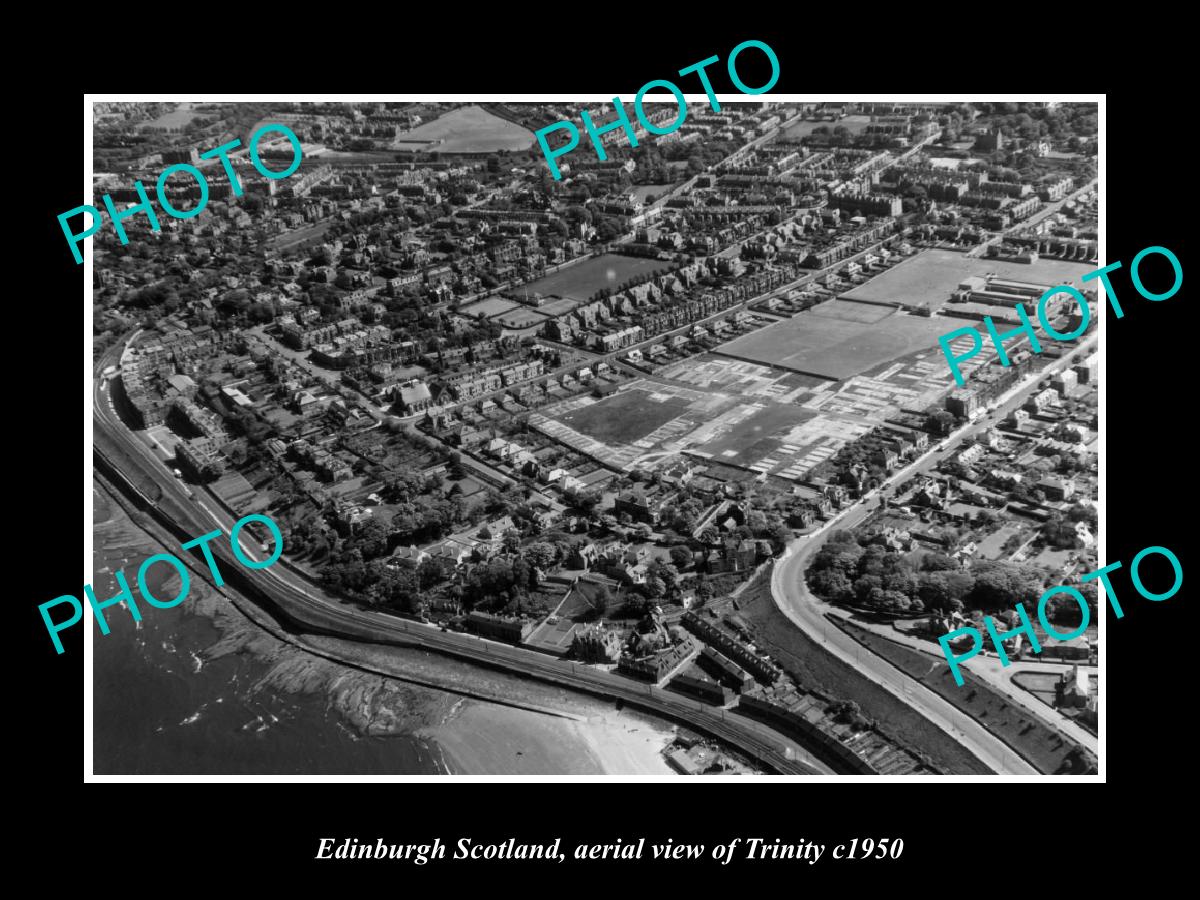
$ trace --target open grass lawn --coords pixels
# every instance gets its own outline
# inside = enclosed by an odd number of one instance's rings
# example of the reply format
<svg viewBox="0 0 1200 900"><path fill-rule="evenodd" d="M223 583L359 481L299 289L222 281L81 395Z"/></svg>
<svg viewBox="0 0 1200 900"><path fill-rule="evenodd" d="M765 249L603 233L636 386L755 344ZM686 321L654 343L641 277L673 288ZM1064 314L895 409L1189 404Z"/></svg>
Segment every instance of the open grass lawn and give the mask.
<svg viewBox="0 0 1200 900"><path fill-rule="evenodd" d="M856 302L841 299L837 299L820 304L812 308L812 312L816 316L860 323L875 323L892 315L895 310L875 304Z"/></svg>
<svg viewBox="0 0 1200 900"><path fill-rule="evenodd" d="M493 150L524 150L530 148L535 139L533 132L489 112L478 106L472 105L453 110L396 137L396 146L410 146L427 142L431 145L427 148L449 153L458 152L481 152Z"/></svg>
<svg viewBox="0 0 1200 900"><path fill-rule="evenodd" d="M992 273L1003 279L1047 285L1070 283L1081 286L1080 277L1095 267L1084 264L1050 259L1039 259L1036 263L1028 264L967 257L954 251L930 249L911 257L844 295L847 300L865 300L911 304L925 301L934 310L940 309L949 299L950 295L964 278Z"/></svg>
<svg viewBox="0 0 1200 900"><path fill-rule="evenodd" d="M553 295L582 301L586 301L601 288L616 288L634 275L672 268L672 264L661 260L631 257L614 254L605 254L561 270L527 285L527 290L547 296Z"/></svg>
<svg viewBox="0 0 1200 900"><path fill-rule="evenodd" d="M775 605L770 590L770 567L739 596L739 615L752 626L755 643L770 655L804 689L819 693L832 700L850 700L858 703L864 715L873 720L881 730L898 742L927 756L938 769L951 774L991 774L989 769L956 741L881 687L824 650L795 626Z"/></svg>
<svg viewBox="0 0 1200 900"><path fill-rule="evenodd" d="M1028 672L1020 672L1013 676L1012 681L1032 693L1045 703L1053 707L1055 705L1056 685L1060 679L1059 675L1052 673Z"/></svg>
<svg viewBox="0 0 1200 900"><path fill-rule="evenodd" d="M463 316L480 317L490 317L516 309L517 303L493 296L461 307L459 311Z"/></svg>
<svg viewBox="0 0 1200 900"><path fill-rule="evenodd" d="M321 240L332 225L331 221L314 224L280 234L269 239L269 243L276 249L283 249L301 244L310 241L315 242Z"/></svg>
<svg viewBox="0 0 1200 900"><path fill-rule="evenodd" d="M530 307L518 307L492 318L502 325L513 328L523 328L548 321L549 317Z"/></svg>
<svg viewBox="0 0 1200 900"><path fill-rule="evenodd" d="M942 696L1006 743L1041 772L1048 774L1072 774L1072 761L1085 754L1083 748L1033 717L994 689L963 671L964 683L961 687L956 684L947 662L942 658L920 652L882 637L837 617L829 617L831 621L867 647Z"/></svg>
<svg viewBox="0 0 1200 900"><path fill-rule="evenodd" d="M199 116L192 108L199 104L187 103L180 103L175 109L159 116L155 119L141 126L143 128L182 128Z"/></svg>
<svg viewBox="0 0 1200 900"><path fill-rule="evenodd" d="M536 308L537 310L545 315L555 317L563 315L570 312L579 305L579 301L571 299L559 299L545 302Z"/></svg>
<svg viewBox="0 0 1200 900"><path fill-rule="evenodd" d="M870 116L862 115L847 115L836 121L821 121L803 120L788 127L784 133L784 137L791 140L807 137L813 133L818 127L827 127L831 135L835 127L843 126L852 134L856 135L862 133L870 122Z"/></svg>
<svg viewBox="0 0 1200 900"><path fill-rule="evenodd" d="M632 192L636 197L644 202L648 202L649 197L659 198L673 187L673 184L652 184L650 185L637 185L632 188Z"/></svg>
<svg viewBox="0 0 1200 900"><path fill-rule="evenodd" d="M456 481L450 479L446 482L448 486L458 484L464 498L469 498L485 490L485 485L478 479L468 476Z"/></svg>
<svg viewBox="0 0 1200 900"><path fill-rule="evenodd" d="M946 332L946 321L894 313L876 322L864 322L828 314L818 314L815 309L803 312L792 318L736 339L717 348L717 353L837 380L843 380L917 351L937 349L937 337Z"/></svg>
<svg viewBox="0 0 1200 900"><path fill-rule="evenodd" d="M688 406L687 401L677 397L668 397L662 402L650 399L650 393L633 389L618 393L590 405L568 412L555 418L574 430L607 444L629 444L649 434L662 425L684 412Z"/></svg>

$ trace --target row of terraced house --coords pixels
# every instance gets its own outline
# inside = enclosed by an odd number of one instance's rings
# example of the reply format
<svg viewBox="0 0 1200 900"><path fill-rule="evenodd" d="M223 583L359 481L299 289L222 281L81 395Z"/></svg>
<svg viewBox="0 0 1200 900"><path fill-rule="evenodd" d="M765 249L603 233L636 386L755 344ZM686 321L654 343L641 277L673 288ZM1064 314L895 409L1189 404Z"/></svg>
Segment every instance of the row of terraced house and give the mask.
<svg viewBox="0 0 1200 900"><path fill-rule="evenodd" d="M540 359L533 359L506 366L468 373L443 380L443 389L449 393L456 402L463 402L543 375L545 370L544 362Z"/></svg>

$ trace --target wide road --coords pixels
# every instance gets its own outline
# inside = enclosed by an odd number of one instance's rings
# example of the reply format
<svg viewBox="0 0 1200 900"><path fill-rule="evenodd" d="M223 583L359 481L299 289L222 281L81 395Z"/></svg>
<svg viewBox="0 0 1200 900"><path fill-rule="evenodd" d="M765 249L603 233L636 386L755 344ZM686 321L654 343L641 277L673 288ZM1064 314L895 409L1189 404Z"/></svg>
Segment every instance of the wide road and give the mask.
<svg viewBox="0 0 1200 900"><path fill-rule="evenodd" d="M834 774L833 770L796 743L762 723L731 710L714 707L656 686L518 647L362 609L332 598L281 562L269 568L251 572L253 592L259 592L271 611L307 631L381 644L420 647L586 692L623 701L682 723L731 745L767 768L783 774ZM97 375L93 388L93 418L96 452L122 473L131 475L133 485L152 480L163 496L150 499L149 512L172 529L193 538L211 531L216 524L228 535L235 518L206 494L193 494L169 474L160 460L124 426L109 403L111 391L100 389L106 380ZM224 545L212 544L222 573L242 570ZM122 345L118 344L96 361L96 373L116 362ZM246 548L254 557L263 555Z"/></svg>
<svg viewBox="0 0 1200 900"><path fill-rule="evenodd" d="M989 652L987 656L980 655L961 667L967 670L1031 715L1041 720L1050 728L1066 735L1094 753L1098 752L1097 736L1072 719L1011 680L1013 675L1023 672L1030 672L1060 676L1072 668L1071 661L1060 664L1039 660L1036 655L1020 660L1012 660L1007 667ZM858 621L856 624L895 643L904 645L940 660L944 659L938 644L928 639L897 631L890 626ZM814 604L824 612L846 620L855 620L852 613L817 599ZM1084 665L1091 678L1097 677L1097 667Z"/></svg>
<svg viewBox="0 0 1200 900"><path fill-rule="evenodd" d="M826 605L810 593L803 577L810 559L834 529L851 529L860 524L876 507L876 496L892 486L929 470L958 446L1021 404L1044 376L1092 350L1097 338L1094 334L1043 371L1033 373L1000 398L994 411L963 427L944 442L944 449L938 445L884 481L876 491L836 515L814 532L791 542L772 573L772 590L775 603L788 618L825 649L898 697L959 741L994 771L1007 775L1035 775L1039 772L1006 744L932 690L866 648L824 618Z"/></svg>

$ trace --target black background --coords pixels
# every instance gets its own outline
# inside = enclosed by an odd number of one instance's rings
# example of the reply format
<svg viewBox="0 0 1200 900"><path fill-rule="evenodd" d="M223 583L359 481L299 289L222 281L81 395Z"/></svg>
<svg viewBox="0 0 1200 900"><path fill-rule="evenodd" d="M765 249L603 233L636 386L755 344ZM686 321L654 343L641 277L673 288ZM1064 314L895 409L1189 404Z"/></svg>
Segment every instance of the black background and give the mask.
<svg viewBox="0 0 1200 900"><path fill-rule="evenodd" d="M445 885L477 880L505 890L628 891L628 863L583 865L315 863L319 837L423 843L433 838L583 842L634 840L713 843L754 836L831 844L854 837L903 837L906 851L897 863L655 864L635 877L687 875L690 888L802 891L813 880L849 888L903 884L943 890L1090 890L1096 869L1142 852L1171 857L1176 826L1155 808L1190 782L1194 678L1183 666L1192 654L1186 588L1162 604L1138 598L1128 580L1127 563L1144 546L1167 545L1189 573L1189 526L1180 521L1195 468L1192 394L1197 353L1185 316L1187 287L1160 304L1135 295L1127 264L1146 245L1170 247L1188 270L1183 229L1193 210L1192 102L1176 98L1169 22L1144 41L1127 28L1094 29L1085 22L996 9L975 23L955 16L953 35L932 26L936 14L840 12L841 23L819 26L797 7L795 25L770 27L758 6L744 21L736 9L656 31L611 12L593 11L587 23L555 18L532 30L536 8L484 26L463 10L459 24L438 26L352 17L239 26L191 19L178 35L189 51L159 62L147 50L127 59L117 52L126 23L107 35L112 53L98 58L91 42L79 41L77 58L105 66L72 76L43 74L21 99L23 134L13 133L8 183L24 195L7 212L31 231L10 231L9 347L8 570L19 582L8 601L20 654L9 667L9 744L21 758L7 772L22 802L23 842L61 863L77 853L88 877L167 885L250 884L354 887L365 879L401 891L433 876ZM610 92L628 101L641 85L717 53L723 61L709 70L717 93L734 91L723 71L728 50L748 37L766 41L777 52L782 74L774 92L868 94L952 91L966 99L1014 99L1022 93L1107 92L1106 172L1107 260L1126 263L1113 280L1126 317L1106 313L1107 558L1127 564L1113 579L1127 616L1105 621L1106 785L931 782L675 783L473 783L310 785L85 785L82 778L82 627L63 634L66 654L56 656L35 607L53 596L80 593L80 506L80 417L91 357L80 318L82 266L76 267L55 216L81 203L83 91L213 94L252 90L302 95L333 92ZM764 83L753 49L738 59L745 83ZM1148 285L1170 281L1161 258L1143 268ZM1151 564L1142 576L1158 589Z"/></svg>

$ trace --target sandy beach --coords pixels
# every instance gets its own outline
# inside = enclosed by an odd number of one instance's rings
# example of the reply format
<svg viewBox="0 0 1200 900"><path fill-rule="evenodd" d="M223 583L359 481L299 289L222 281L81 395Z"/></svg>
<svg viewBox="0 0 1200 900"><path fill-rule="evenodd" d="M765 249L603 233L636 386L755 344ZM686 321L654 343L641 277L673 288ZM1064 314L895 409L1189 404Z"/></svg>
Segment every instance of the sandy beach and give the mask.
<svg viewBox="0 0 1200 900"><path fill-rule="evenodd" d="M217 742L177 736L180 728L191 728L231 707L246 708L251 728L234 729L239 734L257 735L289 727L289 716L306 695L325 708L319 724L305 718L306 728L328 728L325 739L332 749L321 765L351 771L363 764L379 771L391 754L400 773L443 771L464 775L675 775L659 752L674 738L671 724L640 713L618 711L612 703L555 685L477 667L418 648L366 644L320 635L290 635L287 641L263 628L232 605L227 594L194 577L191 592L175 616L166 611L141 624L121 621L113 632L134 631L131 641L145 651L149 630L163 643L165 664L174 667L185 611L212 624L202 645L186 647L181 673L173 678L190 715L176 715L169 730L154 730L162 716L151 710L113 727L118 734L145 726L153 736L144 740L178 740L148 762L169 772L187 766L189 771L220 771L221 756L204 757ZM95 491L96 585L106 595L117 592L112 570L129 568L162 547L102 491ZM380 739L377 756L364 763L353 750L334 746L344 733L352 745ZM244 663L248 678L200 686L200 680L222 666L237 672ZM153 587L168 597L174 593L175 575L153 579ZM221 753L239 753L250 739L221 745ZM407 743L389 752L387 739L420 741L414 750ZM300 772L317 762L299 758L288 763ZM508 701L499 703L464 697L465 692ZM277 709L276 697L298 698L283 703L289 710ZM127 763L113 759L114 772ZM120 754L133 752L122 743ZM265 764L256 758L247 767Z"/></svg>
<svg viewBox="0 0 1200 900"><path fill-rule="evenodd" d="M438 745L451 773L465 775L623 775L668 776L676 774L666 763L660 752L673 738L673 732L627 714L605 711L586 718L567 718L464 699L443 724L419 733Z"/></svg>

